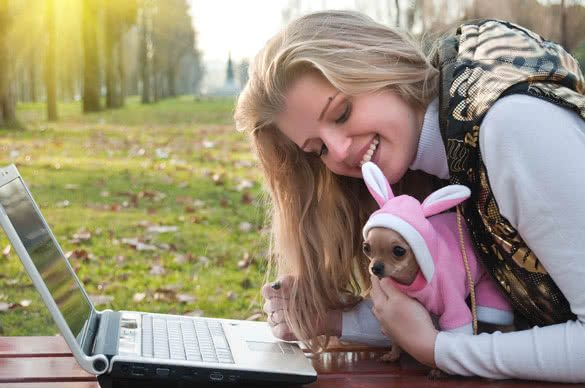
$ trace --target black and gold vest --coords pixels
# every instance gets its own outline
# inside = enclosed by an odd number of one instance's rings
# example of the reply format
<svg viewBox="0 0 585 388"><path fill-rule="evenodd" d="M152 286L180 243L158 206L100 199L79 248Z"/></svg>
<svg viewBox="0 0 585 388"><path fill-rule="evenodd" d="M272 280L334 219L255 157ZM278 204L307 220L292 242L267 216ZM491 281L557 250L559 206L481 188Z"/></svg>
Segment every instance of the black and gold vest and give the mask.
<svg viewBox="0 0 585 388"><path fill-rule="evenodd" d="M500 213L488 181L488 173L482 161L479 143L479 129L485 114L498 98L514 93L520 93L541 98L551 102L574 110L585 119L585 83L577 62L557 44L543 39L535 33L513 24L495 20L477 22L460 26L455 35L441 40L434 62L441 72L439 117L441 132L448 156L450 183L467 185L473 194L463 208L463 214L471 232L477 253L488 271L501 287L517 311L531 324L540 326L563 322L575 318L566 299L518 233Z"/></svg>

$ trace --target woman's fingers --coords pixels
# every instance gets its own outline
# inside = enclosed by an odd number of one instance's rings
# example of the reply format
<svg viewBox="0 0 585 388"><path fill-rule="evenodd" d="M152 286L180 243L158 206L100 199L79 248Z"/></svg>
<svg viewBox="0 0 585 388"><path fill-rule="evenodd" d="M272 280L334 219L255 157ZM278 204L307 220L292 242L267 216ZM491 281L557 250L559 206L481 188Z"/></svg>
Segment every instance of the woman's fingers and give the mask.
<svg viewBox="0 0 585 388"><path fill-rule="evenodd" d="M276 311L283 310L287 308L287 301L286 299L278 298L271 298L273 299L266 300L263 307L263 311L268 314L269 314L274 311Z"/></svg>

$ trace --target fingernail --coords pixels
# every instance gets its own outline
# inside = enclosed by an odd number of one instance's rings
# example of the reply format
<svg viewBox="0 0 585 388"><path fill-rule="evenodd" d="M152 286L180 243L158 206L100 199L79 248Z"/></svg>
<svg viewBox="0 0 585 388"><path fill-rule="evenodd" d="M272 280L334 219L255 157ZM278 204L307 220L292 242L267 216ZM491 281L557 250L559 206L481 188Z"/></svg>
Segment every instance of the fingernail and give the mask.
<svg viewBox="0 0 585 388"><path fill-rule="evenodd" d="M275 290L276 290L280 289L281 285L280 281L276 281L272 283L271 287Z"/></svg>

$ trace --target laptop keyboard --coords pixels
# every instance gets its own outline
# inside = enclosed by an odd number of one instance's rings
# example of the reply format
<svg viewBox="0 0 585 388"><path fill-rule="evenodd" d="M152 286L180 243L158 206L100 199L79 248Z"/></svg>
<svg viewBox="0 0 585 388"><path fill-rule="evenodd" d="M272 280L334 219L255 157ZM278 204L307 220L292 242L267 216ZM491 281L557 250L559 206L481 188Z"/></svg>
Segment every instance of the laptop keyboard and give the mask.
<svg viewBox="0 0 585 388"><path fill-rule="evenodd" d="M221 363L234 363L230 349L222 327L219 321L199 319L178 319L171 317L166 317L142 315L142 357L181 360Z"/></svg>

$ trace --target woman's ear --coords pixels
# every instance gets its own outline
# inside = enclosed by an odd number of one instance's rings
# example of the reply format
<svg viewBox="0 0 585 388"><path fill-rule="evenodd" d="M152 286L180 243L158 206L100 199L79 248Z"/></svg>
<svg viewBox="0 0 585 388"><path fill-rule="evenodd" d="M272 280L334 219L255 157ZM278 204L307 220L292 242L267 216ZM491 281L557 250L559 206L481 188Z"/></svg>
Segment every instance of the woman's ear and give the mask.
<svg viewBox="0 0 585 388"><path fill-rule="evenodd" d="M470 197L471 191L466 186L460 185L449 185L436 191L427 197L422 204L423 214L427 217L441 213L441 212L457 205Z"/></svg>
<svg viewBox="0 0 585 388"><path fill-rule="evenodd" d="M379 167L372 162L367 162L362 165L362 176L370 192L380 207L381 207L390 199L394 197L390 186L386 178Z"/></svg>

